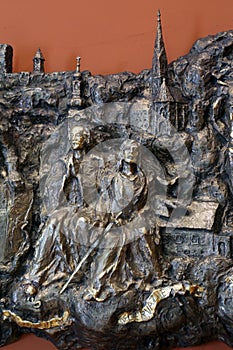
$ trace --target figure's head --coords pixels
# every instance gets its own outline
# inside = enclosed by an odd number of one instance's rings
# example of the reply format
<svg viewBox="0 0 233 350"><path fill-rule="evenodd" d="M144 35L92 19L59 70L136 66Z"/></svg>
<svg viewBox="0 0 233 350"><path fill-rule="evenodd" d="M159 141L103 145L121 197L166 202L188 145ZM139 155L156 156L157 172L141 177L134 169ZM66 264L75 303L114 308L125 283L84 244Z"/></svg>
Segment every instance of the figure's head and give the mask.
<svg viewBox="0 0 233 350"><path fill-rule="evenodd" d="M90 132L87 127L79 126L75 126L71 129L70 136L70 141L73 149L75 150L79 150L83 148L85 142L88 141L90 133Z"/></svg>
<svg viewBox="0 0 233 350"><path fill-rule="evenodd" d="M137 164L139 161L140 150L140 146L138 142L134 140L125 140L121 146L121 160L123 160L127 163L133 164Z"/></svg>

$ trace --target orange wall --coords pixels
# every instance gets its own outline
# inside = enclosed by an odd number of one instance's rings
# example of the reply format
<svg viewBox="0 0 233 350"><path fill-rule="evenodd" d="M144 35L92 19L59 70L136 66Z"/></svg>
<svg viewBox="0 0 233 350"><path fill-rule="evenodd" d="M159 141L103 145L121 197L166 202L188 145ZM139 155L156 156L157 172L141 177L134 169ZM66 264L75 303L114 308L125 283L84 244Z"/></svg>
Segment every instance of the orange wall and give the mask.
<svg viewBox="0 0 233 350"><path fill-rule="evenodd" d="M233 4L232 0L136 0L69 0L65 1L53 0L2 0L0 10L0 42L12 44L15 51L14 67L15 71L30 71L32 67L32 58L39 45L42 50L46 59L46 71L54 71L73 70L75 66L75 57L78 55L82 56L82 67L96 74L104 74L126 70L137 72L151 66L151 61L155 32L157 7L161 9L163 22L164 32L169 60L173 60L186 53L196 38L232 28L232 14Z"/></svg>
<svg viewBox="0 0 233 350"><path fill-rule="evenodd" d="M128 70L136 72L151 66L151 62L155 32L157 8L161 8L164 33L169 61L173 60L187 52L195 40L203 36L232 28L233 10L233 0L227 0L127 0L69 0L65 1L53 0L1 0L0 17L0 43L10 43L14 49L14 71L30 71L32 67L32 57L39 46L46 59L46 71L58 71L73 70L75 66L75 57L79 54L82 58L82 69L88 69L94 74L105 74ZM7 350L34 349L53 350L53 346L43 340L37 339L33 336L27 336L18 342L3 348ZM197 347L196 350L223 350L231 349L220 343L213 343L209 345Z"/></svg>

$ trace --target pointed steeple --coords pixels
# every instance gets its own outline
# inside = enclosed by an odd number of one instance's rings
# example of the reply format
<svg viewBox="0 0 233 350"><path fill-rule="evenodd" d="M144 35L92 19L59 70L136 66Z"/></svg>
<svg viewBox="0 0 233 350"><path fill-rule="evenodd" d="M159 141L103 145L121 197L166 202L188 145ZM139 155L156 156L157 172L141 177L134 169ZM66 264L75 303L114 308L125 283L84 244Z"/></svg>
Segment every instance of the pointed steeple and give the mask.
<svg viewBox="0 0 233 350"><path fill-rule="evenodd" d="M157 25L157 31L154 49L154 54L152 62L152 97L156 96L163 81L164 80L162 79L167 77L167 71L168 67L167 58L164 41L163 39L162 30L161 17L160 10L158 10Z"/></svg>
<svg viewBox="0 0 233 350"><path fill-rule="evenodd" d="M43 55L39 47L33 59L33 72L44 73L44 62L45 60Z"/></svg>
<svg viewBox="0 0 233 350"><path fill-rule="evenodd" d="M81 57L78 56L76 59L76 71L74 72L72 84L72 97L70 103L71 106L74 107L79 107L82 105L81 92L81 82L82 78L80 69L80 65Z"/></svg>
<svg viewBox="0 0 233 350"><path fill-rule="evenodd" d="M169 89L169 88L166 83L165 78L163 78L163 81L158 92L156 99L157 102L165 103L168 102L175 102L175 101Z"/></svg>
<svg viewBox="0 0 233 350"><path fill-rule="evenodd" d="M74 75L74 79L79 80L81 76L80 65L81 61L81 57L79 56L77 57L76 58L76 69Z"/></svg>

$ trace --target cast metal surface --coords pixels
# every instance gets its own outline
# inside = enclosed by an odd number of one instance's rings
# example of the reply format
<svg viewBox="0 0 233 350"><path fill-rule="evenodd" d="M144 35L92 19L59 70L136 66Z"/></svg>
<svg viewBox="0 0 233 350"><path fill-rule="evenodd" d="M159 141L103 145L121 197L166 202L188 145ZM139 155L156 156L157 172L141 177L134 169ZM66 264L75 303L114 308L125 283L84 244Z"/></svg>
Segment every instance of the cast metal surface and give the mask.
<svg viewBox="0 0 233 350"><path fill-rule="evenodd" d="M33 58L33 73L12 73L12 48L5 44L0 45L0 312L0 346L5 345L24 333L30 332L51 340L58 349L74 350L83 348L123 350L167 349L171 347L196 345L217 338L233 347L233 184L232 180L233 164L233 77L232 72L233 50L233 31L224 32L198 40L187 55L168 65L159 14L152 69L136 74L127 72L105 76L93 76L87 71L80 71L80 57L77 57L77 67L74 72L44 73L44 58L40 49Z"/></svg>

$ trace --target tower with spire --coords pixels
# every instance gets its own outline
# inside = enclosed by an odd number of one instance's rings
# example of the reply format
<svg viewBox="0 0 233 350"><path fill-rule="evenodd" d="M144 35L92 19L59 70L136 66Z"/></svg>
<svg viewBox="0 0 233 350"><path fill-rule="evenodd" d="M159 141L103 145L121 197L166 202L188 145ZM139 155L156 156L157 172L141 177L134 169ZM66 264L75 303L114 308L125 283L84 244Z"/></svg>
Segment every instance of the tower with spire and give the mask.
<svg viewBox="0 0 233 350"><path fill-rule="evenodd" d="M81 76L80 65L81 57L78 56L76 59L76 70L73 76L72 85L72 96L70 104L73 107L81 107L82 103L81 94L81 82L82 78Z"/></svg>
<svg viewBox="0 0 233 350"><path fill-rule="evenodd" d="M33 73L44 73L44 64L45 60L43 55L39 47L33 59Z"/></svg>
<svg viewBox="0 0 233 350"><path fill-rule="evenodd" d="M166 51L162 33L161 16L160 10L158 10L157 21L157 31L155 43L154 48L154 53L152 63L152 96L155 97L157 95L161 85L164 79L167 79L167 75L168 67Z"/></svg>
<svg viewBox="0 0 233 350"><path fill-rule="evenodd" d="M161 16L160 11L158 11L157 22L157 30L154 48L154 53L152 61L151 80L151 102L153 114L152 121L152 130L155 135L169 135L173 126L177 132L184 129L186 125L188 105L180 90L172 86L169 81L168 70L168 64L165 46L163 38L162 29Z"/></svg>

